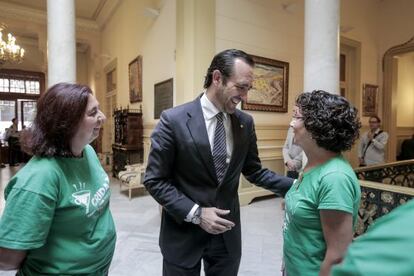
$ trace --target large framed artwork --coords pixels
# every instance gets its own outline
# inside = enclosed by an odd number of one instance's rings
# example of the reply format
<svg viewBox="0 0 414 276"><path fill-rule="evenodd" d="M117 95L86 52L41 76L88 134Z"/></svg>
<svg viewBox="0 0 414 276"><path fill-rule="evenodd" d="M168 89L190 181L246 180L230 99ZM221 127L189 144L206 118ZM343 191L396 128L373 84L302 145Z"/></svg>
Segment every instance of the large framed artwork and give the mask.
<svg viewBox="0 0 414 276"><path fill-rule="evenodd" d="M142 101L142 56L139 56L131 62L130 61L128 69L129 81L129 88L130 102L133 103Z"/></svg>
<svg viewBox="0 0 414 276"><path fill-rule="evenodd" d="M378 85L366 84L364 84L363 87L362 111L362 116L370 116L377 115L378 111Z"/></svg>
<svg viewBox="0 0 414 276"><path fill-rule="evenodd" d="M163 111L169 108L173 107L173 78L154 84L154 119L159 119L162 112Z"/></svg>
<svg viewBox="0 0 414 276"><path fill-rule="evenodd" d="M242 109L247 110L278 112L287 112L288 96L289 63L257 56L251 56L255 62L253 87L248 93L246 102L242 102Z"/></svg>

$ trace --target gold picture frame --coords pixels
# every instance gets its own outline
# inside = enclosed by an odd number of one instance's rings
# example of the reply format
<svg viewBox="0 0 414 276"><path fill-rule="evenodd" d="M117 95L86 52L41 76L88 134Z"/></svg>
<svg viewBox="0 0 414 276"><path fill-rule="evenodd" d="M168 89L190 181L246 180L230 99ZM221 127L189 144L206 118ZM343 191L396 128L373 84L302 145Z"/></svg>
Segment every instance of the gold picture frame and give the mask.
<svg viewBox="0 0 414 276"><path fill-rule="evenodd" d="M130 61L128 69L129 83L129 91L130 101L131 103L140 102L142 101L142 56L140 55L131 62Z"/></svg>
<svg viewBox="0 0 414 276"><path fill-rule="evenodd" d="M289 63L277 60L256 56L251 56L255 62L253 87L248 93L246 102L242 102L242 109L246 110L276 112L287 112L288 100Z"/></svg>
<svg viewBox="0 0 414 276"><path fill-rule="evenodd" d="M366 84L364 84L363 87L362 109L362 115L367 117L377 115L378 113L378 89L379 89L378 85Z"/></svg>

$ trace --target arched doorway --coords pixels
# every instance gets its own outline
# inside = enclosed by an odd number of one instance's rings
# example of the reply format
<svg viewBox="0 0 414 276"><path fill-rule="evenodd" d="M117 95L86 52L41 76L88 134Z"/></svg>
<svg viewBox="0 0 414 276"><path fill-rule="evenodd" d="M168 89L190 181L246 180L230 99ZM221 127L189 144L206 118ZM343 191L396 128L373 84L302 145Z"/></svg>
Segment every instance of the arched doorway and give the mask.
<svg viewBox="0 0 414 276"><path fill-rule="evenodd" d="M414 52L414 36L411 39L404 43L390 48L385 53L383 57L383 96L383 125L385 130L389 132L390 135L387 148L387 161L391 162L396 160L398 140L397 133L398 135L397 120L397 110L398 106L397 93L398 69L398 58L399 56L407 53Z"/></svg>

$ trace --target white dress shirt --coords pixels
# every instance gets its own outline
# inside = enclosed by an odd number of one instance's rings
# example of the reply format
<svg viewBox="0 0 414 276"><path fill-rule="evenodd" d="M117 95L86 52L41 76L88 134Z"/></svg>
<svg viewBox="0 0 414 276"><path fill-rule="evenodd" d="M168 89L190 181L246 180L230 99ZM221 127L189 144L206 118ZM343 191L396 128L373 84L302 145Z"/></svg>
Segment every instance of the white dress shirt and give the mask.
<svg viewBox="0 0 414 276"><path fill-rule="evenodd" d="M201 97L200 101L201 105L209 142L210 144L211 152L213 151L215 130L217 123L217 119L215 116L220 112L208 98L205 93ZM225 130L226 136L226 145L227 155L226 162L229 166L231 156L233 149L233 135L231 125L231 119L227 113L223 112L224 116L223 122ZM199 206L198 204L195 204L186 217L185 221L190 222L193 217L195 212Z"/></svg>

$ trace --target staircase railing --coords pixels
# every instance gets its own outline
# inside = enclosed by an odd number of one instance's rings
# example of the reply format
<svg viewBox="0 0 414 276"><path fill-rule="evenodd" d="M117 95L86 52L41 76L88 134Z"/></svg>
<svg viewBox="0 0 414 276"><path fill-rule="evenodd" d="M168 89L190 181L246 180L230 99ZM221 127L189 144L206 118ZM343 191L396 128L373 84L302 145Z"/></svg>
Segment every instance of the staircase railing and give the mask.
<svg viewBox="0 0 414 276"><path fill-rule="evenodd" d="M361 202L358 216L358 220L356 230L356 236L363 234L372 223L378 218L389 213L393 209L405 203L414 197L414 160L403 161L383 164L381 165L369 166L355 169L355 172L360 180L361 190Z"/></svg>

